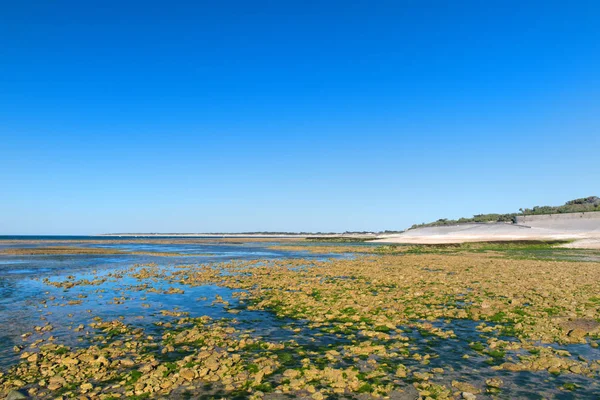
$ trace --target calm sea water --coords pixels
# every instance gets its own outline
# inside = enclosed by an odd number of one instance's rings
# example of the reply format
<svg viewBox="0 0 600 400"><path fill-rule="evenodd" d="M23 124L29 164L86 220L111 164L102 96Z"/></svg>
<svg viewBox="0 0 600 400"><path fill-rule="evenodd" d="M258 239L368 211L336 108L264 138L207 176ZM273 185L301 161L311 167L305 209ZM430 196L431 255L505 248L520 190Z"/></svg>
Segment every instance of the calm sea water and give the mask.
<svg viewBox="0 0 600 400"><path fill-rule="evenodd" d="M187 237L177 236L133 236L105 235L100 236L82 235L0 235L0 241L13 240L47 240L51 241L62 240L104 240L127 239L179 239L183 238L204 239L209 239L219 237L228 237L226 236L191 236Z"/></svg>

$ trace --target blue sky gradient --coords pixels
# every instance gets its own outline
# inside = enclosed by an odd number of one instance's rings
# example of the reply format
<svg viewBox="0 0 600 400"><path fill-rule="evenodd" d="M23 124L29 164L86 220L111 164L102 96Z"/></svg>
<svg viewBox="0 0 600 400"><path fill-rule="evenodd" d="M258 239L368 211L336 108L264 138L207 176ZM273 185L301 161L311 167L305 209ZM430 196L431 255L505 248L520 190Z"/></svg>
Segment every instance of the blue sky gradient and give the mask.
<svg viewBox="0 0 600 400"><path fill-rule="evenodd" d="M415 223L487 212L511 212L534 205L560 204L572 198L600 194L600 3L593 1L378 1L224 1L220 2L152 1L38 1L2 3L0 16L0 234L88 234L112 232L321 231L403 229Z"/></svg>

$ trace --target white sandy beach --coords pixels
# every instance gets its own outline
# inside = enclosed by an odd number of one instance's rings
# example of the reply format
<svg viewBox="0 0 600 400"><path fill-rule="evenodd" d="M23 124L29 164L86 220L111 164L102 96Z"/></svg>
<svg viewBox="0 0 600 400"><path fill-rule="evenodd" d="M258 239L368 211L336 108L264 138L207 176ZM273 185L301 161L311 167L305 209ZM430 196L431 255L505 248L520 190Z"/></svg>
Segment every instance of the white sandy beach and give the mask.
<svg viewBox="0 0 600 400"><path fill-rule="evenodd" d="M522 223L517 224L503 223L480 224L474 223L419 228L409 230L400 234L386 235L379 238L374 242L387 243L428 244L461 243L466 242L530 240L571 240L575 242L564 245L568 247L577 248L600 248L600 213L580 213L575 215L567 214L529 217Z"/></svg>

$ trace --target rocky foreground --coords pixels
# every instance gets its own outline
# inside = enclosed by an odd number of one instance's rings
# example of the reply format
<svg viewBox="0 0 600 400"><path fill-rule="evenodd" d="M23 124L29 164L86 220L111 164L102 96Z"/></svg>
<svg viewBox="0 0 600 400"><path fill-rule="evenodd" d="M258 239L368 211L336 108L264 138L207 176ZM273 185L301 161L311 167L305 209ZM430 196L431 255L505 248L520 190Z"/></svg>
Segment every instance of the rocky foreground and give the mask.
<svg viewBox="0 0 600 400"><path fill-rule="evenodd" d="M96 317L94 323L71 327L85 338L76 345L67 345L52 336L53 325L43 324L23 335L23 344L14 347L22 361L0 375L0 397L24 395L33 398L121 399L209 397L278 398L286 394L317 400L335 396L446 399L501 395L513 397L521 391L517 377L529 376L544 383L535 389L549 397L565 391L592 398L598 393L597 381L600 369L600 263L568 262L509 259L497 253L448 254L359 255L352 259L232 262L222 264L161 267L154 265L135 266L110 275L112 279L133 278L140 284L130 287L131 292L157 292L159 282L171 287L163 294L177 297L188 287L213 284L234 289L237 302L230 304L218 296L214 300L227 308L232 319L214 319L200 315L189 315L176 309L161 311L167 322L157 321L152 332L132 324ZM266 310L287 323L289 337L279 340L264 340L234 319L241 310ZM80 280L73 276L63 281L45 280L46 286L69 291L79 287L101 288L108 278ZM116 300L128 304L126 298Z"/></svg>

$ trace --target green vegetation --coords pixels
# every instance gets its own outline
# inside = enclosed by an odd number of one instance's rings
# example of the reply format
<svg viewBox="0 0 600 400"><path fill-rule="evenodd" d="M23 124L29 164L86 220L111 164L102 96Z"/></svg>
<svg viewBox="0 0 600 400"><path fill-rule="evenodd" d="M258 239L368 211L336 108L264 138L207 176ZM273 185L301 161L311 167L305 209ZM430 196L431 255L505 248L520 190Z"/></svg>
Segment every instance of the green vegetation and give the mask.
<svg viewBox="0 0 600 400"><path fill-rule="evenodd" d="M514 240L512 241L499 241L477 242L454 243L436 244L416 244L412 245L400 244L392 244L377 246L373 251L374 253L389 254L395 254L399 253L410 254L434 254L464 252L464 251L475 252L502 251L516 251L514 250L528 251L556 249L560 245L570 243L570 241L564 240Z"/></svg>
<svg viewBox="0 0 600 400"><path fill-rule="evenodd" d="M480 352L484 350L485 346L481 343L479 342L475 342L471 344L470 345L470 346L473 350L478 351Z"/></svg>
<svg viewBox="0 0 600 400"><path fill-rule="evenodd" d="M267 382L268 383L262 383L254 386L254 389L261 392L268 393L273 392L273 388L271 384Z"/></svg>
<svg viewBox="0 0 600 400"><path fill-rule="evenodd" d="M520 209L518 213L499 214L495 213L487 214L479 214L469 218L460 218L455 220L451 219L440 219L434 222L418 224L413 225L410 229L425 227L451 225L465 223L483 223L506 222L514 222L517 216L566 213L587 212L600 211L600 197L595 196L585 197L569 201L560 206L535 206L531 208Z"/></svg>
<svg viewBox="0 0 600 400"><path fill-rule="evenodd" d="M418 255L433 254L438 254L455 255L469 253L496 253L497 256L501 256L512 259L531 260L584 261L594 262L600 260L600 251L588 249L576 249L561 247L571 241L559 240L542 241L536 240L522 240L518 241L473 242L450 244L392 245L379 246L373 249L373 253L382 255L405 254L414 254ZM594 302L593 298L589 301Z"/></svg>
<svg viewBox="0 0 600 400"><path fill-rule="evenodd" d="M133 384L135 383L142 377L143 373L137 370L133 370L130 374L130 379L129 377L130 382L128 383Z"/></svg>
<svg viewBox="0 0 600 400"><path fill-rule="evenodd" d="M359 243L366 242L373 239L373 237L366 238L350 237L327 237L315 236L313 237L307 237L305 240L309 242L318 242L341 243Z"/></svg>

